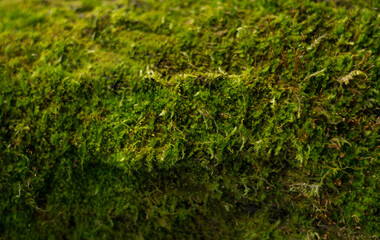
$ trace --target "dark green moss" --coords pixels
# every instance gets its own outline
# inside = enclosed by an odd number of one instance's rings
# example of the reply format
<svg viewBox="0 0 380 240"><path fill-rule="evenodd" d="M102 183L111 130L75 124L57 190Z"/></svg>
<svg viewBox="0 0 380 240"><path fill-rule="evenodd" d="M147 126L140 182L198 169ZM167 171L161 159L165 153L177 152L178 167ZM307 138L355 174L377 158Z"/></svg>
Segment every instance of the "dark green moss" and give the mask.
<svg viewBox="0 0 380 240"><path fill-rule="evenodd" d="M155 1L151 0L111 1L23 1L0 1L0 237L6 239L375 239L379 238L379 105L379 5L377 1L269 1Z"/></svg>

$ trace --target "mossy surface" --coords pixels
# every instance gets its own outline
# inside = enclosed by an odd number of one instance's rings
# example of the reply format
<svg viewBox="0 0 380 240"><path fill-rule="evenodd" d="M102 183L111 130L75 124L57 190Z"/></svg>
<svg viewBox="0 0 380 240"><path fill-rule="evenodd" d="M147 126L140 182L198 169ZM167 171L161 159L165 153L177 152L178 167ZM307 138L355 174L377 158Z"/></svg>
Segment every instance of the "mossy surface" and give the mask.
<svg viewBox="0 0 380 240"><path fill-rule="evenodd" d="M380 18L378 1L292 1L256 0L226 1L136 0L124 1L2 0L0 7L0 239L378 239L380 226L379 117Z"/></svg>

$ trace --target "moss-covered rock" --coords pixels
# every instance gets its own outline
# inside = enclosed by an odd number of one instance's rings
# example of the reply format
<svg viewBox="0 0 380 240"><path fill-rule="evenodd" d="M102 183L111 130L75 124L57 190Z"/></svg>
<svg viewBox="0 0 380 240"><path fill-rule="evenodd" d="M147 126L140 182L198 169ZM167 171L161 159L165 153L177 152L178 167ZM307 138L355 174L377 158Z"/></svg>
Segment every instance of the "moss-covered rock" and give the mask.
<svg viewBox="0 0 380 240"><path fill-rule="evenodd" d="M379 116L380 18L378 1L297 1L247 0L237 1L123 0L108 1L19 0L0 2L0 238L11 239L379 239L380 206L379 155Z"/></svg>

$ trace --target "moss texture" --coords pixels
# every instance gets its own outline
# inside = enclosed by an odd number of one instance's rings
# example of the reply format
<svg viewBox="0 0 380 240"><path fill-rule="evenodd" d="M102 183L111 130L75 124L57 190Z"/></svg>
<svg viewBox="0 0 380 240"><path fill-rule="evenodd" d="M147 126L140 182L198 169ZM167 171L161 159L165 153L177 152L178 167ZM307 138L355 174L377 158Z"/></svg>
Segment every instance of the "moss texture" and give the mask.
<svg viewBox="0 0 380 240"><path fill-rule="evenodd" d="M343 1L203 0L136 0L124 1L2 0L0 7L0 239L380 239L379 127L380 7L378 1Z"/></svg>

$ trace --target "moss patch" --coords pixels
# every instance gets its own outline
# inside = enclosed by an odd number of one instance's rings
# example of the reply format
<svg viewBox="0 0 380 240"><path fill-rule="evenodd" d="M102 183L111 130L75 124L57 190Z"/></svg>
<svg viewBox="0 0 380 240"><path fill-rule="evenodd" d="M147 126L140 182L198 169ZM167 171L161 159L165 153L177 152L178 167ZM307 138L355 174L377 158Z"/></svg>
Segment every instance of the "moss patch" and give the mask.
<svg viewBox="0 0 380 240"><path fill-rule="evenodd" d="M284 1L280 4L272 0L242 1L155 1L151 0L109 1L23 1L0 1L0 237L6 239L292 239L375 239L379 237L379 112L380 22L378 1Z"/></svg>

